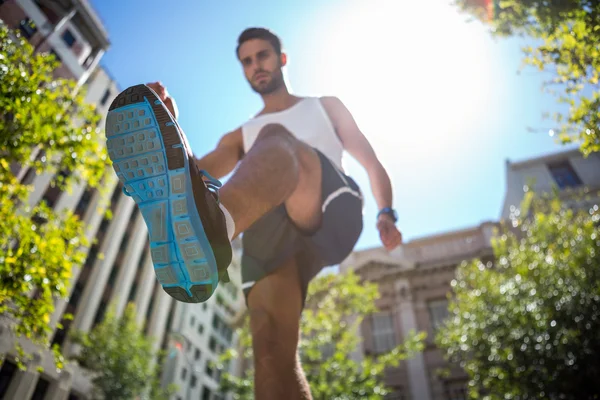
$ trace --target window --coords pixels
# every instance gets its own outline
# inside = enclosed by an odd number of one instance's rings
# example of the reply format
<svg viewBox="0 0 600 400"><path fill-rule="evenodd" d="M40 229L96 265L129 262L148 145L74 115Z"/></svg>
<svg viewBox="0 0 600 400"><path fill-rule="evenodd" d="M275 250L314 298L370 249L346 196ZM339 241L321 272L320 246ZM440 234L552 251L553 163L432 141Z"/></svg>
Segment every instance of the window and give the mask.
<svg viewBox="0 0 600 400"><path fill-rule="evenodd" d="M103 106L106 104L109 98L110 94L111 94L110 89L107 89L103 95L103 96L100 101L100 105Z"/></svg>
<svg viewBox="0 0 600 400"><path fill-rule="evenodd" d="M29 167L22 181L23 185L27 185L31 184L36 176L36 172L34 168L33 167Z"/></svg>
<svg viewBox="0 0 600 400"><path fill-rule="evenodd" d="M107 304L106 300L102 300L96 314L94 321L94 326L101 322L103 319L106 311L107 305Z"/></svg>
<svg viewBox="0 0 600 400"><path fill-rule="evenodd" d="M199 324L198 327L198 334L202 334L204 330L203 324Z"/></svg>
<svg viewBox="0 0 600 400"><path fill-rule="evenodd" d="M87 187L83 194L82 195L77 205L75 210L75 214L81 218L83 218L84 215L92 199L92 198L96 191L93 188Z"/></svg>
<svg viewBox="0 0 600 400"><path fill-rule="evenodd" d="M207 387L205 386L203 387L202 400L210 400L211 398L211 390Z"/></svg>
<svg viewBox="0 0 600 400"><path fill-rule="evenodd" d="M68 29L66 30L65 30L62 36L63 41L67 44L68 47L72 47L75 43L76 41L75 37L72 32Z"/></svg>
<svg viewBox="0 0 600 400"><path fill-rule="evenodd" d="M56 179L51 182L49 186L46 190L41 200L47 204L49 208L54 208L63 191L59 188L58 183L60 181L64 182L71 174L70 172L65 170L61 170L57 175Z"/></svg>
<svg viewBox="0 0 600 400"><path fill-rule="evenodd" d="M83 397L74 392L71 392L69 395L68 400L81 400L82 398Z"/></svg>
<svg viewBox="0 0 600 400"><path fill-rule="evenodd" d="M437 330L448 316L448 301L445 299L440 299L427 302L430 316L431 325L434 332Z"/></svg>
<svg viewBox="0 0 600 400"><path fill-rule="evenodd" d="M190 323L191 326L193 327L195 323L195 317L193 316L191 316Z"/></svg>
<svg viewBox="0 0 600 400"><path fill-rule="evenodd" d="M187 375L187 370L186 368L182 368L181 377L182 380L185 380Z"/></svg>
<svg viewBox="0 0 600 400"><path fill-rule="evenodd" d="M17 370L17 365L10 361L5 359L3 363L0 368L0 398L3 398L7 391L11 382L13 377Z"/></svg>
<svg viewBox="0 0 600 400"><path fill-rule="evenodd" d="M210 361L206 363L206 367L205 371L206 375L212 378L213 373L213 369L211 365Z"/></svg>
<svg viewBox="0 0 600 400"><path fill-rule="evenodd" d="M372 329L374 341L374 349L377 354L391 350L395 345L394 331L392 317L389 312L383 312L372 315Z"/></svg>
<svg viewBox="0 0 600 400"><path fill-rule="evenodd" d="M191 378L190 387L193 388L195 387L197 382L197 378L196 375L192 375Z"/></svg>
<svg viewBox="0 0 600 400"><path fill-rule="evenodd" d="M50 54L52 54L55 58L55 59L57 62L62 63L62 59L54 49L51 49Z"/></svg>
<svg viewBox="0 0 600 400"><path fill-rule="evenodd" d="M453 382L445 382L445 393L448 400L467 400L467 383L462 381L455 381Z"/></svg>
<svg viewBox="0 0 600 400"><path fill-rule="evenodd" d="M211 351L215 352L217 344L215 339L212 335L209 340L209 347Z"/></svg>
<svg viewBox="0 0 600 400"><path fill-rule="evenodd" d="M201 356L201 353L199 349L196 349L195 352L195 360L199 360Z"/></svg>
<svg viewBox="0 0 600 400"><path fill-rule="evenodd" d="M393 391L385 396L384 399L387 400L408 400L408 398L406 397L402 388L392 388Z"/></svg>
<svg viewBox="0 0 600 400"><path fill-rule="evenodd" d="M31 398L31 400L43 400L45 396L47 390L50 384L48 380L40 376L36 385L35 388L34 392Z"/></svg>
<svg viewBox="0 0 600 400"><path fill-rule="evenodd" d="M226 338L227 343L230 344L232 339L232 335L233 333L232 329L225 325L223 325L221 332L222 335L225 340Z"/></svg>
<svg viewBox="0 0 600 400"><path fill-rule="evenodd" d="M557 163L549 164L548 167L553 178L557 184L560 189L564 189L568 187L574 187L582 184L580 179L571 165L568 160L565 160Z"/></svg>
<svg viewBox="0 0 600 400"><path fill-rule="evenodd" d="M37 28L34 21L33 21L28 17L20 21L19 27L21 31L26 38L30 38L37 32Z"/></svg>

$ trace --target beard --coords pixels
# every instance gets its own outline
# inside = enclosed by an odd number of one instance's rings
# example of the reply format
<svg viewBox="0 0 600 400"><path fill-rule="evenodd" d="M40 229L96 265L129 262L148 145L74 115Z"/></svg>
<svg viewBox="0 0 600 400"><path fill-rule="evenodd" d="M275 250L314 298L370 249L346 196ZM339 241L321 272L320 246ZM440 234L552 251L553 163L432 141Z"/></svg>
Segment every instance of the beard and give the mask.
<svg viewBox="0 0 600 400"><path fill-rule="evenodd" d="M252 82L249 82L252 90L261 95L266 95L270 94L274 92L284 85L284 80L282 71L283 70L279 69L269 75L271 79L267 82L262 84L256 84Z"/></svg>

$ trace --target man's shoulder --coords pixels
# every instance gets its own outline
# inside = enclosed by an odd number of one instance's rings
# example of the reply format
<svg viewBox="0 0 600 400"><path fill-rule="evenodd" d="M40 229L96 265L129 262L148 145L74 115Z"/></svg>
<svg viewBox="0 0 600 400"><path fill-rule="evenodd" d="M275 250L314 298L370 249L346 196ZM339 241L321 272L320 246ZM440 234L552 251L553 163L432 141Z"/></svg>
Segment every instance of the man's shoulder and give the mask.
<svg viewBox="0 0 600 400"><path fill-rule="evenodd" d="M318 97L323 104L335 106L342 104L340 98L334 95L324 95Z"/></svg>
<svg viewBox="0 0 600 400"><path fill-rule="evenodd" d="M319 99L324 109L328 115L331 119L336 120L338 115L341 115L346 108L344 104L338 96L320 96Z"/></svg>

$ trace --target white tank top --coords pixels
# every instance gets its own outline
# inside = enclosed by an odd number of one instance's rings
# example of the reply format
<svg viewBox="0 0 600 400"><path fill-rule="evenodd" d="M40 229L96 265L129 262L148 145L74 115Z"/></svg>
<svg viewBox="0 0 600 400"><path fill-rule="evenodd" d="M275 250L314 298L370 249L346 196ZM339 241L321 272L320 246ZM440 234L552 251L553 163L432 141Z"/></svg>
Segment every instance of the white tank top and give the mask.
<svg viewBox="0 0 600 400"><path fill-rule="evenodd" d="M260 131L266 124L275 123L283 125L298 139L317 149L330 159L339 169L343 171L342 163L343 147L327 114L318 97L305 97L293 106L283 111L260 115L246 122L242 127L244 149L247 153L254 143Z"/></svg>

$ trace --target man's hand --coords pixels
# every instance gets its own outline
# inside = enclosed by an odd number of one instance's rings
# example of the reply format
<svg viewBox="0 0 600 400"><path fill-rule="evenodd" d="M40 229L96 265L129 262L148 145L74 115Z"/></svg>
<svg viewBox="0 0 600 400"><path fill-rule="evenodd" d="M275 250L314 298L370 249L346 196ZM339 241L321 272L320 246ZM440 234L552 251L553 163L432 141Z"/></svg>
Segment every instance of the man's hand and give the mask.
<svg viewBox="0 0 600 400"><path fill-rule="evenodd" d="M178 117L178 109L176 104L173 98L169 94L166 88L162 83L163 82L158 81L158 82L147 83L146 85L154 91L158 95L160 99L175 118L176 120Z"/></svg>
<svg viewBox="0 0 600 400"><path fill-rule="evenodd" d="M162 83L162 82L158 81L158 82L147 83L146 86L147 86L153 90L159 96L160 100L164 102L169 96L168 92L166 88Z"/></svg>
<svg viewBox="0 0 600 400"><path fill-rule="evenodd" d="M380 238L386 250L390 251L392 250L402 243L402 235L391 218L384 214L379 216L377 223L377 228L380 234Z"/></svg>

